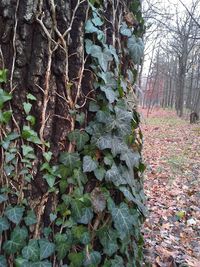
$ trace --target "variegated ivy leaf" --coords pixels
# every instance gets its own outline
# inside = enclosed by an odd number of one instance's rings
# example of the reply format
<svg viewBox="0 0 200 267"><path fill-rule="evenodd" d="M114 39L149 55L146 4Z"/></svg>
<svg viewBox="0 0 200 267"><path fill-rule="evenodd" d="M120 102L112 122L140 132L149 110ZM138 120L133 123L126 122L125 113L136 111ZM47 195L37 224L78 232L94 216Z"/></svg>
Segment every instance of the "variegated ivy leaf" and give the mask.
<svg viewBox="0 0 200 267"><path fill-rule="evenodd" d="M84 267L94 266L98 266L100 264L101 260L101 255L100 253L96 251L91 251L93 252L88 252L90 253L85 255Z"/></svg>
<svg viewBox="0 0 200 267"><path fill-rule="evenodd" d="M114 224L114 225L117 230L119 234L121 239L123 239L128 236L130 236L133 229L134 221L134 217L130 214L129 209L127 204L123 203L121 203L119 207L116 207L111 210L112 217Z"/></svg>
<svg viewBox="0 0 200 267"><path fill-rule="evenodd" d="M106 97L110 104L111 102L111 104L117 99L117 95L115 91L110 87L104 86L100 86L101 91L103 91L105 93Z"/></svg>
<svg viewBox="0 0 200 267"><path fill-rule="evenodd" d="M107 182L111 182L115 184L117 186L124 184L127 184L126 180L124 179L119 170L115 164L113 164L112 168L106 172L105 178Z"/></svg>
<svg viewBox="0 0 200 267"><path fill-rule="evenodd" d="M78 150L79 150L79 151L83 149L85 145L89 140L89 135L84 131L76 130L68 134L68 139L69 137L70 142L75 142Z"/></svg>
<svg viewBox="0 0 200 267"><path fill-rule="evenodd" d="M25 246L22 250L22 254L23 258L27 259L28 260L34 261L38 261L40 257L40 252L38 242L37 240L30 240L27 246Z"/></svg>
<svg viewBox="0 0 200 267"><path fill-rule="evenodd" d="M125 187L121 186L120 188L119 186L119 191L120 189L121 193L122 191L127 200L132 202L136 204L138 208L145 217L146 217L148 213L147 210L141 201L132 195L132 193Z"/></svg>
<svg viewBox="0 0 200 267"><path fill-rule="evenodd" d="M130 30L125 22L122 22L122 24L120 28L120 33L125 36L130 37L131 37L132 33L132 31Z"/></svg>
<svg viewBox="0 0 200 267"><path fill-rule="evenodd" d="M61 154L59 158L59 161L62 163L71 170L72 170L80 166L81 162L80 161L80 157L78 153L74 153L65 152L61 153Z"/></svg>
<svg viewBox="0 0 200 267"><path fill-rule="evenodd" d="M10 225L9 224L9 223L6 217L0 217L0 234L4 231L8 230Z"/></svg>
<svg viewBox="0 0 200 267"><path fill-rule="evenodd" d="M83 172L91 172L95 170L98 166L98 162L97 161L92 159L91 156L84 156L83 159Z"/></svg>
<svg viewBox="0 0 200 267"><path fill-rule="evenodd" d="M99 64L105 73L107 71L108 63L113 60L113 59L111 52L107 49L105 48L102 50L101 46L95 45L91 42L88 41L90 40L86 40L86 52L89 54L93 57L98 59Z"/></svg>
<svg viewBox="0 0 200 267"><path fill-rule="evenodd" d="M55 249L55 244L45 239L41 239L39 240L40 252L40 258L41 260L44 259L48 258L50 256L54 253Z"/></svg>
<svg viewBox="0 0 200 267"><path fill-rule="evenodd" d="M111 228L106 227L102 229L98 232L98 235L100 242L103 247L104 253L108 255L110 258L119 248L117 242L118 235L116 230L115 230Z"/></svg>
<svg viewBox="0 0 200 267"><path fill-rule="evenodd" d="M10 221L16 224L19 224L22 218L24 211L24 207L20 206L17 206L17 205L13 207L11 206L7 206L5 213L5 214Z"/></svg>
<svg viewBox="0 0 200 267"><path fill-rule="evenodd" d="M143 57L144 51L144 45L142 39L137 37L133 35L128 39L127 46L129 50L130 55L132 59L135 64L140 64L141 62L141 58Z"/></svg>
<svg viewBox="0 0 200 267"><path fill-rule="evenodd" d="M121 160L126 162L126 166L127 165L129 169L133 169L133 167L137 167L139 166L139 162L141 157L139 153L140 152L133 152L129 150L131 149L126 150L123 154L121 154L120 158Z"/></svg>

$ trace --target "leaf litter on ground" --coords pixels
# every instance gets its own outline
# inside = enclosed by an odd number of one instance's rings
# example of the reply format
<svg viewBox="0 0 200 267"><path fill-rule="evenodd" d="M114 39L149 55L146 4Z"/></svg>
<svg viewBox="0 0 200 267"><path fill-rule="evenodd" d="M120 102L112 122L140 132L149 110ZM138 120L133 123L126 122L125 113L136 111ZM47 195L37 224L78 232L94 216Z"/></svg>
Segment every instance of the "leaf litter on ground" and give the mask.
<svg viewBox="0 0 200 267"><path fill-rule="evenodd" d="M173 111L157 109L151 112L150 116L146 118L146 110L141 110L143 120L142 127L144 138L143 156L147 167L144 176L144 187L147 198L147 206L149 210L149 215L144 225L143 229L145 241L145 254L146 262L150 262L153 267L173 267L177 266L184 267L200 267L200 190L200 124L189 124L189 120L179 119Z"/></svg>

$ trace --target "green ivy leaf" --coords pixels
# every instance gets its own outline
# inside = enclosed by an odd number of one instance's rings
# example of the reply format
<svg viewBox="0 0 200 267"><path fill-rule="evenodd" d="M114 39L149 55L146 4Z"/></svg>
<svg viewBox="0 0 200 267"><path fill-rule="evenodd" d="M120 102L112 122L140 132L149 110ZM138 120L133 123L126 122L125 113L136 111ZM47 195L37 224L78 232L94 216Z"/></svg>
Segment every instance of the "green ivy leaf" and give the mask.
<svg viewBox="0 0 200 267"><path fill-rule="evenodd" d="M94 160L89 156L84 156L83 159L83 172L91 172L95 170L98 166L98 162Z"/></svg>
<svg viewBox="0 0 200 267"><path fill-rule="evenodd" d="M24 157L25 155L25 157L30 153L34 153L34 151L32 147L31 146L23 145L22 146L22 152Z"/></svg>
<svg viewBox="0 0 200 267"><path fill-rule="evenodd" d="M146 207L142 204L142 202L140 200L133 196L131 192L125 187L121 187L123 186L119 187L119 191L120 189L121 193L122 191L127 200L136 204L138 208L144 216L145 218L148 214Z"/></svg>
<svg viewBox="0 0 200 267"><path fill-rule="evenodd" d="M31 266L29 267L52 267L52 264L48 261L38 261L40 262L31 263ZM22 267L26 267L28 266L24 266Z"/></svg>
<svg viewBox="0 0 200 267"><path fill-rule="evenodd" d="M111 229L112 228L105 227L98 232L98 236L101 244L103 247L105 255L106 253L110 258L119 248L117 242L117 238L118 236L116 231Z"/></svg>
<svg viewBox="0 0 200 267"><path fill-rule="evenodd" d="M120 28L120 33L125 36L130 37L131 37L132 33L132 31L130 30L125 22L122 22L122 24Z"/></svg>
<svg viewBox="0 0 200 267"><path fill-rule="evenodd" d="M42 240L39 240L40 252L40 258L41 260L44 259L48 258L50 256L54 253L55 249L55 244L44 239L40 239Z"/></svg>
<svg viewBox="0 0 200 267"><path fill-rule="evenodd" d="M38 100L36 98L36 97L29 93L27 96L27 99L34 101Z"/></svg>
<svg viewBox="0 0 200 267"><path fill-rule="evenodd" d="M15 253L20 251L24 246L26 242L26 239L28 235L28 232L26 228L24 227L21 228L17 226L13 231L11 234L11 239L4 242L3 247L4 251L8 254L15 254Z"/></svg>
<svg viewBox="0 0 200 267"><path fill-rule="evenodd" d="M94 101L90 101L89 106L89 111L92 112L97 112L99 109L99 105Z"/></svg>
<svg viewBox="0 0 200 267"><path fill-rule="evenodd" d="M83 149L85 145L89 140L89 136L86 132L78 130L76 130L68 134L68 139L69 137L70 142L75 142L78 150L79 150L79 151Z"/></svg>
<svg viewBox="0 0 200 267"><path fill-rule="evenodd" d="M93 213L91 208L87 208L87 207L83 209L82 210L82 215L80 219L78 219L78 222L82 224L85 224L86 225L90 223L93 217Z"/></svg>
<svg viewBox="0 0 200 267"><path fill-rule="evenodd" d="M3 147L6 151L7 150L10 144L10 141L17 139L19 136L19 134L15 132L11 132L13 133L9 133L5 139L0 143Z"/></svg>
<svg viewBox="0 0 200 267"><path fill-rule="evenodd" d="M79 122L80 125L82 126L84 124L85 120L85 113L81 112L81 113L76 115L76 121Z"/></svg>
<svg viewBox="0 0 200 267"><path fill-rule="evenodd" d="M56 245L55 250L56 250L58 259L60 260L64 259L70 250L72 244L72 240L71 233L70 231L70 235L65 234L61 234L59 233L55 235L55 241Z"/></svg>
<svg viewBox="0 0 200 267"><path fill-rule="evenodd" d="M137 38L137 37L133 35L128 39L127 46L129 50L130 55L132 59L135 64L140 64L141 62L141 58L143 57L144 51L144 46L143 42L141 38Z"/></svg>
<svg viewBox="0 0 200 267"><path fill-rule="evenodd" d="M114 259L112 260L111 261L112 264L111 267L125 267L124 262L122 258L123 257L121 257L117 255L116 255Z"/></svg>
<svg viewBox="0 0 200 267"><path fill-rule="evenodd" d="M0 89L0 109L2 109L5 102L6 102L12 99L12 95L2 89Z"/></svg>
<svg viewBox="0 0 200 267"><path fill-rule="evenodd" d="M7 124L10 120L12 115L12 110L7 110L9 111L1 112L0 110L0 123L3 123Z"/></svg>
<svg viewBox="0 0 200 267"><path fill-rule="evenodd" d="M50 162L51 159L53 154L51 151L47 151L49 152L44 152L43 155L46 161L49 162Z"/></svg>
<svg viewBox="0 0 200 267"><path fill-rule="evenodd" d="M33 130L28 126L23 126L22 135L23 138L30 142L37 144L42 144L42 143L38 136L37 132L36 132Z"/></svg>
<svg viewBox="0 0 200 267"><path fill-rule="evenodd" d="M108 98L109 103L110 103L112 104L117 98L116 92L110 87L105 86L101 86L100 88L102 92L103 91L105 93L107 100Z"/></svg>
<svg viewBox="0 0 200 267"><path fill-rule="evenodd" d="M113 164L112 168L106 172L105 178L107 182L111 182L115 184L117 186L121 185L122 184L127 184L126 180L124 179L119 170L115 164Z"/></svg>
<svg viewBox="0 0 200 267"><path fill-rule="evenodd" d="M5 194L0 194L0 204L8 200L8 196Z"/></svg>
<svg viewBox="0 0 200 267"><path fill-rule="evenodd" d="M75 267L79 267L83 265L82 264L84 259L84 254L82 252L76 253L78 252L72 252L74 253L70 253L68 256L69 259L71 263L71 266Z"/></svg>
<svg viewBox="0 0 200 267"><path fill-rule="evenodd" d="M130 214L129 209L127 204L123 203L121 203L119 207L116 207L111 210L112 217L114 224L114 225L117 230L119 234L121 239L123 239L131 234L133 227L134 221L134 217Z"/></svg>
<svg viewBox="0 0 200 267"><path fill-rule="evenodd" d="M26 118L27 121L30 122L31 126L34 126L36 122L36 118L34 116L30 115L29 114Z"/></svg>
<svg viewBox="0 0 200 267"><path fill-rule="evenodd" d="M7 76L8 70L6 69L1 69L0 72L0 83L6 82L7 80Z"/></svg>
<svg viewBox="0 0 200 267"><path fill-rule="evenodd" d="M0 234L4 231L8 230L10 226L8 220L4 217L0 217Z"/></svg>
<svg viewBox="0 0 200 267"><path fill-rule="evenodd" d="M133 169L133 167L137 167L139 166L139 162L141 157L139 153L140 152L133 152L129 150L131 149L127 150L123 153L121 154L120 158L121 160L126 162L126 166L127 165L129 169Z"/></svg>
<svg viewBox="0 0 200 267"><path fill-rule="evenodd" d="M15 260L15 267L32 267L30 266L31 264L28 260L24 259L21 257L17 257Z"/></svg>
<svg viewBox="0 0 200 267"><path fill-rule="evenodd" d="M52 188L54 186L56 178L55 176L48 173L44 175L43 176L43 177L46 181L50 188Z"/></svg>
<svg viewBox="0 0 200 267"><path fill-rule="evenodd" d="M19 224L22 218L24 211L24 207L18 206L17 205L13 207L11 206L7 206L5 213L5 214L10 221L16 224Z"/></svg>
<svg viewBox="0 0 200 267"><path fill-rule="evenodd" d="M106 171L105 170L103 167L99 167L95 169L94 172L96 178L100 181L102 181L105 176Z"/></svg>
<svg viewBox="0 0 200 267"><path fill-rule="evenodd" d="M7 262L5 256L1 255L0 256L0 267L8 267Z"/></svg>
<svg viewBox="0 0 200 267"><path fill-rule="evenodd" d="M24 102L23 105L24 110L27 116L29 114L32 107L32 106L33 105L28 102Z"/></svg>
<svg viewBox="0 0 200 267"><path fill-rule="evenodd" d="M81 162L80 161L80 157L78 153L74 153L64 152L60 154L59 161L65 165L71 170L75 169L76 168L80 167Z"/></svg>
<svg viewBox="0 0 200 267"><path fill-rule="evenodd" d="M38 260L39 260L40 254L40 252L38 242L37 240L29 240L29 241L28 245L23 248L22 250L22 254L23 258L28 259L26 260L30 260L34 262Z"/></svg>
<svg viewBox="0 0 200 267"><path fill-rule="evenodd" d="M101 255L100 253L96 251L93 251L88 254L86 254L84 263L84 267L91 267L98 266L100 264L101 260Z"/></svg>
<svg viewBox="0 0 200 267"><path fill-rule="evenodd" d="M37 219L34 211L33 210L29 210L27 213L27 215L24 219L26 225L29 226L34 224L37 223Z"/></svg>

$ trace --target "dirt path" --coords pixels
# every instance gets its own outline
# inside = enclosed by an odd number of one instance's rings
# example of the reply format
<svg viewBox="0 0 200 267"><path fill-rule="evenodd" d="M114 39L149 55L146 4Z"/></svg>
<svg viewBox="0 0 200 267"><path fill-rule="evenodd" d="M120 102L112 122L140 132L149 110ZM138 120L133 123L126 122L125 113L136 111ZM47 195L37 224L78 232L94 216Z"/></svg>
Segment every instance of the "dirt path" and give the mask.
<svg viewBox="0 0 200 267"><path fill-rule="evenodd" d="M176 117L172 111L155 111L145 121L142 126L144 137L144 150L143 154L147 167L145 174L145 192L147 196L147 204L150 212L144 227L146 254L148 261L153 262L153 266L170 267L181 266L200 267L200 124L191 125L187 122Z"/></svg>

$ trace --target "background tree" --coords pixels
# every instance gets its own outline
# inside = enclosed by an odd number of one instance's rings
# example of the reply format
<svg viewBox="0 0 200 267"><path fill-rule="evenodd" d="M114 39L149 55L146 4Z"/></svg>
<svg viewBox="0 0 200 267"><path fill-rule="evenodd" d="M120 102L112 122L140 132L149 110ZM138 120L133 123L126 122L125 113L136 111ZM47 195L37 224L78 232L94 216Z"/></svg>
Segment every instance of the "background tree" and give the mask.
<svg viewBox="0 0 200 267"><path fill-rule="evenodd" d="M133 89L136 78L136 66L140 64L143 53L143 44L141 38L143 31L143 20L141 16L140 1L97 1L75 0L61 1L47 0L25 1L0 1L0 55L1 61L0 82L2 87L0 91L1 191L0 197L1 207L0 228L1 240L0 266L69 266L73 267L84 266L142 266L142 249L143 241L140 228L145 212L141 174L144 169L140 155L142 135L138 127L139 117L134 107L135 103L126 97Z"/></svg>

